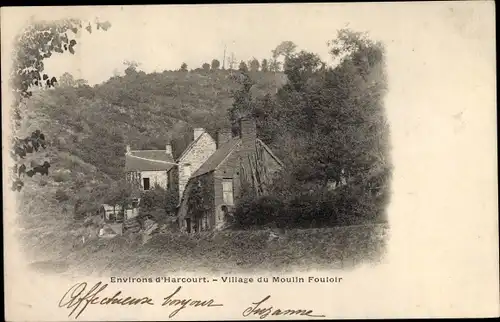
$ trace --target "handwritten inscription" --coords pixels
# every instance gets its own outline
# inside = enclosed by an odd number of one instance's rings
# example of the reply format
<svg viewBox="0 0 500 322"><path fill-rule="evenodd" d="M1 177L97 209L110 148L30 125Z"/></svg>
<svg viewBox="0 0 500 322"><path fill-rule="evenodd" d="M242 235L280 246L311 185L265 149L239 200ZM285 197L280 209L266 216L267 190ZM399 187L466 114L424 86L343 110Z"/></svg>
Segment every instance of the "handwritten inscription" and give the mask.
<svg viewBox="0 0 500 322"><path fill-rule="evenodd" d="M69 309L68 317L73 317L77 320L90 305L148 306L155 305L153 299L147 296L140 297L124 296L122 291L117 291L111 296L105 296L104 292L107 288L109 284L98 283L89 288L86 282L76 284L69 288L59 301L59 307ZM253 303L242 312L243 317L257 317L262 320L270 316L299 316L314 317L321 318L325 315L315 314L312 309L298 308L293 309L289 308L285 309L275 307L269 304L270 295L268 295L261 300ZM214 299L196 299L180 296L182 287L179 285L175 291L163 298L162 307L167 307L172 310L168 317L172 318L177 315L180 311L190 308L203 308L222 307L224 304L216 303Z"/></svg>
<svg viewBox="0 0 500 322"><path fill-rule="evenodd" d="M164 298L164 302L163 302L162 306L170 306L179 307L170 313L169 318L171 318L177 314L181 310L186 308L186 306L195 307L211 307L224 306L221 304L216 304L213 299L207 300L194 300L190 298L188 299L183 299L173 298L173 296L177 294L181 289L181 286L179 286L174 293Z"/></svg>
<svg viewBox="0 0 500 322"><path fill-rule="evenodd" d="M260 305L269 300L271 296L269 295L260 301L252 303L252 306L250 306L243 311L242 316L247 317L253 315L257 315L260 319L264 319L270 315L273 316L295 316L320 317L326 317L323 315L313 314L313 310L309 309L285 309L275 308L272 306L264 307Z"/></svg>
<svg viewBox="0 0 500 322"><path fill-rule="evenodd" d="M89 289L87 289L87 282L74 284L64 295L59 302L59 308L67 308L69 311L68 318L73 316L76 320L86 310L89 305L125 305L132 306L155 305L153 299L149 297L139 297L123 296L121 291L116 292L113 296L108 297L101 294L109 285L99 282ZM169 317L171 318L184 309L191 307L195 308L200 307L218 307L224 305L215 303L213 299L195 300L188 298L173 298L182 290L180 285L174 292L163 299L162 306L174 307L176 309L170 313Z"/></svg>
<svg viewBox="0 0 500 322"><path fill-rule="evenodd" d="M59 307L64 307L70 310L68 317L70 317L74 314L76 319L82 314L89 304L96 305L154 305L153 300L148 297L135 298L130 296L124 297L121 296L121 291L116 292L112 297L99 297L98 295L107 288L108 284L103 284L99 282L93 286L90 290L87 291L87 282L79 283L72 286L64 295L59 302Z"/></svg>

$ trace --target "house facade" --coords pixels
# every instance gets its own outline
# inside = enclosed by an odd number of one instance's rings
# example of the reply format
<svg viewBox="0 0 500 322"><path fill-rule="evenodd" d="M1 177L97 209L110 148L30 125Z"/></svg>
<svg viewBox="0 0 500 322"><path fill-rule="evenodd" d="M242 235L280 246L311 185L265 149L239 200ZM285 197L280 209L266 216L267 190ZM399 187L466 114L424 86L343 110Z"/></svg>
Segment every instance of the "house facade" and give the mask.
<svg viewBox="0 0 500 322"><path fill-rule="evenodd" d="M128 180L139 184L143 191L151 189L157 184L173 193L176 198L179 229L188 233L208 230L215 230L222 229L226 222L226 215L231 212L243 192L244 188L253 189L257 194L265 192L266 186L272 182L274 174L283 167L282 163L263 142L256 137L256 126L254 118L245 118L240 121L240 136L233 137L230 129L219 131L215 139L201 127L193 130L193 140L178 158L173 158L171 149L169 144L165 150L132 151L127 146L126 161L126 171Z"/></svg>
<svg viewBox="0 0 500 322"><path fill-rule="evenodd" d="M178 201L181 200L187 183L193 173L195 173L216 150L216 143L212 136L202 128L194 128L193 140L179 157L175 161L175 166L169 170L168 175L171 181L170 189L175 190L178 196Z"/></svg>
<svg viewBox="0 0 500 322"><path fill-rule="evenodd" d="M256 128L254 118L245 118L240 121L241 132L239 137L232 137L230 132L220 132L217 137L217 149L191 176L185 188L178 211L179 228L189 233L207 230L220 230L226 223L226 215L231 212L243 192L243 188L253 189L258 193L265 193L266 186L272 182L274 174L282 168L283 164L262 141L256 137Z"/></svg>
<svg viewBox="0 0 500 322"><path fill-rule="evenodd" d="M191 176L216 150L216 142L204 128L195 128L193 132L193 140L178 158L174 159L172 152L171 144L167 144L165 150L132 150L127 145L127 151L125 155L125 169L127 181L136 184L143 192L152 189L156 184L165 189L170 191L174 191L178 202L182 199L183 192L188 181Z"/></svg>
<svg viewBox="0 0 500 322"><path fill-rule="evenodd" d="M130 146L127 146L125 157L125 171L127 181L133 183L143 191L147 191L158 185L165 189L169 188L168 173L175 165L172 154L172 150L170 145L166 145L166 150L131 150Z"/></svg>

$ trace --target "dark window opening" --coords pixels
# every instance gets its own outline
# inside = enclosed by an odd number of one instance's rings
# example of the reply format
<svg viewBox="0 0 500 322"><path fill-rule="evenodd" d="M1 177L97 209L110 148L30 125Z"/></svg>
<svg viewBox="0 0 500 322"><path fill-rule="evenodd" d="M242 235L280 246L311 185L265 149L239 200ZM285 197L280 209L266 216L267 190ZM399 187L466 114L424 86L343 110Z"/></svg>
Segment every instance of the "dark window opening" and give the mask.
<svg viewBox="0 0 500 322"><path fill-rule="evenodd" d="M150 190L150 179L148 178L143 178L143 182L144 190Z"/></svg>

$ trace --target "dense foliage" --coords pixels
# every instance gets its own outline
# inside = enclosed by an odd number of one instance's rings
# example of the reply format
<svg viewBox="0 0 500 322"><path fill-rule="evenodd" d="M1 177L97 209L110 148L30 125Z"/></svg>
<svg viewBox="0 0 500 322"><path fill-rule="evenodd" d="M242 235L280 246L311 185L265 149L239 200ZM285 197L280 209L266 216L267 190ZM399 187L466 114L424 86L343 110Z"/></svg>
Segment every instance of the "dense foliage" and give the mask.
<svg viewBox="0 0 500 322"><path fill-rule="evenodd" d="M184 62L179 70L148 74L140 70L138 62L125 62L124 75L114 76L102 84L91 86L66 74L51 90L34 92L27 101L26 128L33 142L26 145L34 151L40 147L48 146L54 170L71 170L51 175L57 187L54 198L60 203L73 203L77 217L94 211L99 203L119 203L131 197L124 191L129 188L120 181L123 177L125 145L129 144L134 149L164 149L167 142L173 140L173 156L178 156L191 140L194 127L204 127L212 133L220 127L231 126L238 133L237 120L248 114L256 116L258 135L286 165L267 196L245 196L236 207L234 228L258 226L299 227L304 228L366 223L383 220L383 209L388 197L391 165L388 159L388 127L385 117L383 99L387 89L383 46L358 33L342 30L330 45L331 53L338 63L330 67L314 53L296 50L297 46L291 42L284 42L275 49L270 59L237 62L232 54L229 71L221 69L219 61L215 59L200 68L189 70ZM145 208L153 211L170 212L173 206L165 201L166 192L157 189L143 196ZM284 74L278 72L283 66Z"/></svg>
<svg viewBox="0 0 500 322"><path fill-rule="evenodd" d="M65 19L51 22L43 21L38 21L30 24L19 33L14 41L13 65L10 75L10 88L13 94L12 111L12 128L14 132L11 148L11 156L15 162L14 168L11 173L12 179L12 190L20 191L24 185L22 178L25 173L34 173L47 174L50 163L46 161L43 165L36 164L29 170L24 163L27 154L39 152L39 147L46 149L45 135L41 130L37 129L23 138L18 137L18 133L24 114L22 107L23 102L32 96L34 88L51 88L56 85L57 79L44 73L44 60L51 57L55 53L63 53L68 52L74 55L77 42L75 38L80 30L84 28L90 34L94 28L98 30L108 30L112 25L108 22L85 23L78 19Z"/></svg>
<svg viewBox="0 0 500 322"><path fill-rule="evenodd" d="M370 40L364 34L341 30L336 40L330 42L331 55L338 61L337 65L327 67L316 54L303 51L295 53L295 47L289 44L276 51L276 56L284 55L284 71L289 82L275 94L258 99L253 98L244 81L240 90L236 93L233 107L230 112L233 123L241 115L252 113L257 118L259 135L283 161L286 169L275 185L271 198L284 205L269 210L269 199L242 201L237 207L236 216L240 226L275 224L290 227L316 227L366 223L384 220L383 207L387 201L389 190L388 181L391 167L387 159L388 147L388 130L383 103L383 99L387 89L383 46ZM263 211L274 215L265 216L267 221L262 222L256 214Z"/></svg>

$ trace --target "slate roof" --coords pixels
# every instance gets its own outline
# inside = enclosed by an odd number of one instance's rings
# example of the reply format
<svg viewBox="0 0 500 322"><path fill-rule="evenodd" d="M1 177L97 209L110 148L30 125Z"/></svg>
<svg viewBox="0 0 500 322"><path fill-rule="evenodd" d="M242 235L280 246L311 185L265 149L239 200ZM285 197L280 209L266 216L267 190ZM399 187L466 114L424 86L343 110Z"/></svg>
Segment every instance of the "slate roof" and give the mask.
<svg viewBox="0 0 500 322"><path fill-rule="evenodd" d="M196 177L205 174L214 170L218 167L221 163L234 149L241 142L241 138L232 138L231 140L223 145L212 154L191 177Z"/></svg>
<svg viewBox="0 0 500 322"><path fill-rule="evenodd" d="M277 161L280 166L284 166L283 162L279 159L265 143L259 139L256 139L256 142L262 146L271 156L272 157Z"/></svg>
<svg viewBox="0 0 500 322"><path fill-rule="evenodd" d="M125 155L125 171L167 171L174 167L175 163L172 156L166 153L165 150L141 150L137 151L131 151Z"/></svg>
<svg viewBox="0 0 500 322"><path fill-rule="evenodd" d="M233 138L228 142L215 151L207 160L192 176L193 178L210 172L215 170L234 149L241 143L241 138L237 137ZM270 148L263 142L257 138L256 143L260 145L283 167L282 161L277 158L272 152Z"/></svg>

